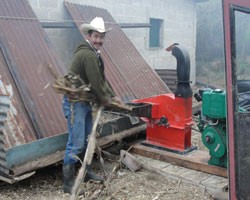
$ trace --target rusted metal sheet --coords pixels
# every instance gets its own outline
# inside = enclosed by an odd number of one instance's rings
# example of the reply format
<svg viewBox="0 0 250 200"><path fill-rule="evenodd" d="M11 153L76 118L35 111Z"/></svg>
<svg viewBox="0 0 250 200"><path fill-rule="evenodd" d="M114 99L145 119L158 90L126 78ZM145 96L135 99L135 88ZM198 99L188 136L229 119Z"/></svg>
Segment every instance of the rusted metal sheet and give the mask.
<svg viewBox="0 0 250 200"><path fill-rule="evenodd" d="M177 76L177 71L174 69L157 69L155 70L157 73L168 87L169 87L169 88L173 93L176 89L177 85L176 86Z"/></svg>
<svg viewBox="0 0 250 200"><path fill-rule="evenodd" d="M6 152L4 148L4 141L3 139L5 135L5 123L7 119L7 114L9 110L10 106L10 98L8 95L4 95L0 94L0 139L0 169L1 173L6 174L8 174L9 170L8 171L6 156Z"/></svg>
<svg viewBox="0 0 250 200"><path fill-rule="evenodd" d="M0 84L0 116L7 116L4 120L1 117L0 148L0 174L4 174L7 176L13 166L21 165L25 162L29 162L28 158L31 160L51 153L58 150L55 146L53 148L47 147L46 151L43 150L44 145L35 148L37 141L47 138L51 138L62 134L66 132L66 124L62 113L61 104L61 97L53 91L51 84L55 80L50 71L49 66L59 74L63 73L64 66L55 53L50 42L34 13L26 0L0 0ZM9 97L9 108L3 110L5 103L7 97ZM25 146L33 146L33 152L29 149ZM42 151L44 155L37 154ZM24 169L28 171L31 169Z"/></svg>
<svg viewBox="0 0 250 200"><path fill-rule="evenodd" d="M103 46L102 53L104 59L106 70L106 74L111 84L115 91L122 99L126 101L139 98L143 98L151 96L170 92L169 88L167 87L157 74L145 61L119 26L108 12L104 9L88 6L81 5L65 2L65 4L76 24L79 29L81 22L87 22L91 21L94 17L98 16L103 18L106 23L106 28L112 28L112 30L106 34L105 40L106 40Z"/></svg>
<svg viewBox="0 0 250 200"><path fill-rule="evenodd" d="M35 131L24 107L18 90L10 73L5 59L2 51L0 51L0 59L1 63L0 68L1 75L0 76L0 95L8 95L10 104L8 112L5 114L9 117L6 116L5 127L3 134L5 139L3 145L3 149L8 149L14 146L26 143L35 140L36 136Z"/></svg>
<svg viewBox="0 0 250 200"><path fill-rule="evenodd" d="M3 82L17 88L20 97L16 103L22 103L29 118L32 123L31 127L35 128L35 134L30 131L26 134L34 134L31 138L24 141L29 142L36 139L52 136L65 131L65 122L62 116L61 105L61 99L53 90L50 84L53 83L54 78L49 71L49 66L51 66L57 71L61 71L60 66L64 66L57 57L45 33L27 1L21 0L0 0L0 11L1 15L0 22L1 31L0 35L1 47L3 53L1 59L1 63L5 62L7 65L2 70L10 75L7 81L5 77L1 77L2 82ZM14 142L9 144L9 146L13 146L18 145ZM10 79L14 79L11 84Z"/></svg>

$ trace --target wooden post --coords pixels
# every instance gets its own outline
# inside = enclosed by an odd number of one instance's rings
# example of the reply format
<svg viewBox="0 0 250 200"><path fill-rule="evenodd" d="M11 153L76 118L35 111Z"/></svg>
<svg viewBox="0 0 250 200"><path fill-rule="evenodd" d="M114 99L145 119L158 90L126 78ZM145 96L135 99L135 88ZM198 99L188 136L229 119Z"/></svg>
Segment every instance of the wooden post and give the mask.
<svg viewBox="0 0 250 200"><path fill-rule="evenodd" d="M96 129L103 110L103 106L100 106L98 109L95 119L89 139L85 155L81 168L80 168L76 179L74 185L72 189L72 194L71 192L70 200L75 200L79 193L79 188L80 184L85 177L86 173L86 166L91 164L95 150L96 146Z"/></svg>

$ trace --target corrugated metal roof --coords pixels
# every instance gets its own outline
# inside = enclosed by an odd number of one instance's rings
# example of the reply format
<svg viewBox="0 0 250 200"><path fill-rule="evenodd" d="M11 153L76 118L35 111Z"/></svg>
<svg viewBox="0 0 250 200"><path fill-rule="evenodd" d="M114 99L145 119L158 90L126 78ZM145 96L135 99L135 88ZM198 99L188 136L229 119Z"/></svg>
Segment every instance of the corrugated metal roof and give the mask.
<svg viewBox="0 0 250 200"><path fill-rule="evenodd" d="M1 63L0 68L1 75L0 80L0 95L8 95L10 99L11 104L10 104L8 112L7 111L8 117L5 123L4 141L3 145L4 149L8 149L14 146L26 143L31 141L35 139L35 131L31 121L22 102L22 99L16 86L8 67L8 65L3 54L3 48L0 54L0 59Z"/></svg>
<svg viewBox="0 0 250 200"><path fill-rule="evenodd" d="M169 88L173 93L176 89L177 85L176 86L177 77L177 73L176 69L157 69L155 70L157 73L168 87L169 87Z"/></svg>
<svg viewBox="0 0 250 200"><path fill-rule="evenodd" d="M49 66L62 75L63 64L58 58L51 46L49 40L30 6L26 0L1 0L0 3L0 83L0 99L5 99L8 95L10 99L9 108L6 112L7 118L0 122L2 125L0 135L0 168L4 168L5 164L3 160L8 150L24 144L31 143L37 140L61 134L66 132L66 124L62 113L61 104L61 97L55 93L50 85L54 79L48 67ZM0 115L3 107L0 107Z"/></svg>
<svg viewBox="0 0 250 200"><path fill-rule="evenodd" d="M1 95L0 93L0 169L1 173L8 174L9 170L8 171L6 156L4 146L4 139L5 125L7 118L7 114L9 110L10 106L10 97L7 95Z"/></svg>
<svg viewBox="0 0 250 200"><path fill-rule="evenodd" d="M113 29L106 34L105 40L102 51L106 69L106 73L107 77L115 91L124 101L129 100L148 97L150 96L157 95L170 92L169 88L168 88L153 69L148 65L134 46L112 17L107 10L90 6L87 6L65 2L65 4L69 11L76 24L79 28L81 21L87 22L91 21L94 17L98 16L103 18L106 23L105 27Z"/></svg>
<svg viewBox="0 0 250 200"><path fill-rule="evenodd" d="M1 80L6 87L8 86L13 88L13 99L18 98L13 106L22 102L25 108L19 112L25 113L27 121L32 122L30 126L35 130L35 134L31 128L25 133L33 135L29 138L25 138L23 142L29 142L33 140L54 135L65 131L65 121L64 121L61 109L61 98L55 93L50 85L54 79L47 66L51 66L57 71L61 71L60 66L64 66L59 60L51 46L48 38L27 1L11 0L0 0L0 12L1 13L0 24L1 29L0 38L2 54L1 59L1 63L5 63L5 67L2 67L1 71L5 72L9 76L2 76ZM19 145L14 141L10 142L8 147Z"/></svg>

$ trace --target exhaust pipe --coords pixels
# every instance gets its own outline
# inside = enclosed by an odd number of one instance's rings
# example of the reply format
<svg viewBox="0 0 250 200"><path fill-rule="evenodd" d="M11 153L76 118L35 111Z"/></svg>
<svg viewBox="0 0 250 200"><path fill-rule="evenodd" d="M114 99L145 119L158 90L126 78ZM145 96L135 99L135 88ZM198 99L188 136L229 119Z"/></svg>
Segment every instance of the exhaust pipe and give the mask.
<svg viewBox="0 0 250 200"><path fill-rule="evenodd" d="M175 96L178 97L187 98L192 97L193 94L190 85L190 60L189 55L185 49L178 44L176 43L175 43L166 49L168 51L172 51L172 55L175 56L175 57L177 61L177 82L176 80L177 87L175 92Z"/></svg>

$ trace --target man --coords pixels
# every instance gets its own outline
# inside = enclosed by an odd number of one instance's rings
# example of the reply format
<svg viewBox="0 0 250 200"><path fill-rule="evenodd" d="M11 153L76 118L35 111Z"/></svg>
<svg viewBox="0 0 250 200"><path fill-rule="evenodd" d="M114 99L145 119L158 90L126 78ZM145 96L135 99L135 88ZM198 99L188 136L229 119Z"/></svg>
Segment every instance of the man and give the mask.
<svg viewBox="0 0 250 200"><path fill-rule="evenodd" d="M109 106L111 102L122 103L120 99L117 97L107 81L104 72L104 64L99 52L104 40L105 35L108 30L105 29L103 18L96 17L88 24L82 24L80 29L85 36L86 40L79 45L76 50L73 59L69 72L69 74L78 75L85 84L90 85L91 93L93 93L99 103L105 106ZM65 193L70 193L74 183L75 165L78 161L76 157L82 154L84 155L87 145L87 138L91 131L92 127L92 114L90 102L79 100L75 97L73 102L70 96L65 95L63 101L63 111L67 121L69 135L64 158L63 170L64 184L63 188ZM102 177L96 175L91 171L90 166L87 166L87 170L86 177L93 179L102 180Z"/></svg>

